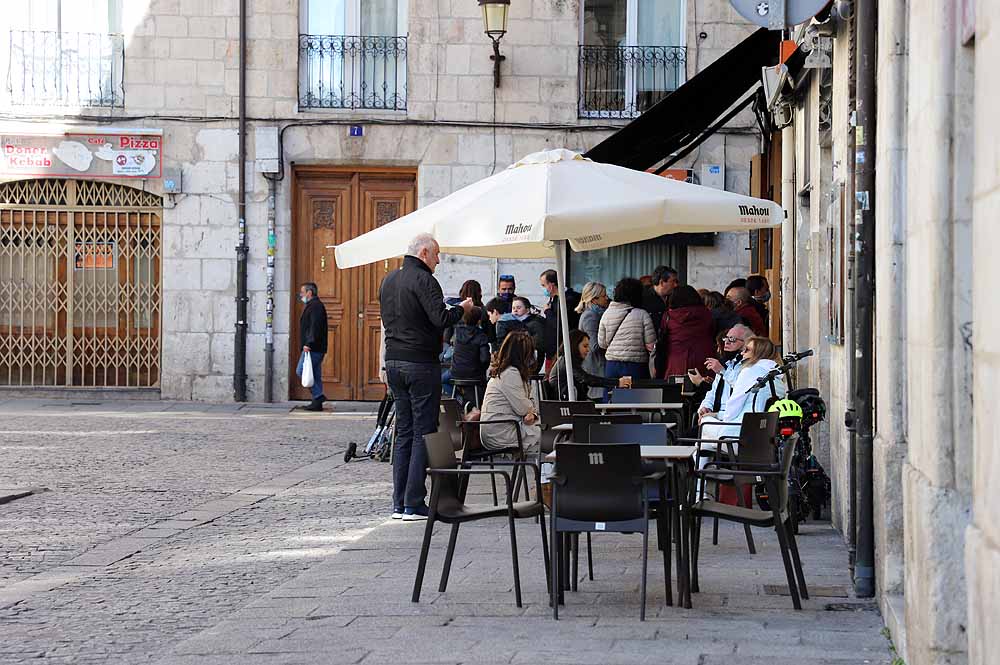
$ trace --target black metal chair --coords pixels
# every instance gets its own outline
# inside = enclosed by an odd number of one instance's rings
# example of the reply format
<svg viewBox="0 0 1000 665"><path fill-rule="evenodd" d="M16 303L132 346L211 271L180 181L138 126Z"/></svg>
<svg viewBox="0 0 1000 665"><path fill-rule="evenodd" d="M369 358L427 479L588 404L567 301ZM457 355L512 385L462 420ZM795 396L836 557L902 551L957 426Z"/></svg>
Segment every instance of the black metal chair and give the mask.
<svg viewBox="0 0 1000 665"><path fill-rule="evenodd" d="M764 481L772 500L768 511L726 504L713 500L703 499L693 504L690 514L694 533L691 545L692 579L692 591L698 591L698 564L701 518L709 517L740 523L747 527L775 528L785 569L787 582L794 608L801 609L801 599L809 598L795 537L788 520L788 477L798 435L794 434L782 440L779 451L779 461L768 464L729 462L714 462L711 467L695 473L708 480L720 472L745 478L751 482Z"/></svg>
<svg viewBox="0 0 1000 665"><path fill-rule="evenodd" d="M515 527L515 520L544 516L544 507L541 502L540 473L538 466L529 461L505 461L488 463L502 466L498 469L460 468L455 458L450 439L447 434L439 432L425 436L430 476L432 483L429 509L412 596L412 602L419 602L424 575L435 523L441 522L452 526L439 587L440 592L445 593L452 563L459 527L463 523L498 517L508 517L516 605L521 608L522 602ZM505 503L501 506L478 506L465 504L468 481L472 476L487 474L494 478L501 477L505 485ZM514 502L512 476L507 469L522 470L533 469L536 486L536 501ZM544 519L539 519L546 579L550 578L549 552ZM487 462L465 462L463 466L483 466Z"/></svg>
<svg viewBox="0 0 1000 665"><path fill-rule="evenodd" d="M477 408L481 407L480 393L485 391L485 382L480 379L465 379L452 377L451 381L452 385L452 398L455 398L456 392L460 390L465 403L471 403ZM474 400L469 400L468 397L468 388L472 388Z"/></svg>
<svg viewBox="0 0 1000 665"><path fill-rule="evenodd" d="M648 510L646 482L651 478L643 475L639 444L588 444L566 443L559 445L556 473L552 477L553 487L551 513L552 558L558 572L550 577L553 618L558 620L558 606L562 600L566 567L563 563L559 534L589 532L641 533L643 537L640 619L645 620L646 591L648 556Z"/></svg>
<svg viewBox="0 0 1000 665"><path fill-rule="evenodd" d="M460 421L459 426L462 431L461 465L466 467L468 462L487 461L492 469L496 458L509 455L516 461L523 461L525 457L519 419L510 418L485 421ZM481 440L481 429L483 425L512 427L515 433L517 442L516 446L492 449L483 446ZM515 497L519 497L522 478L520 467L515 467L513 475L514 479ZM494 476L491 480L493 491L494 505L499 505L499 499L496 487L496 480ZM524 487L527 493L527 482Z"/></svg>
<svg viewBox="0 0 1000 665"><path fill-rule="evenodd" d="M615 404L654 404L662 402L662 388L617 388L613 390L611 394L610 403Z"/></svg>
<svg viewBox="0 0 1000 665"><path fill-rule="evenodd" d="M688 438L679 439L680 443L697 445L699 457L703 453L717 461L737 462L743 464L774 464L775 450L774 442L777 431L778 414L774 412L765 413L751 412L744 414L738 438L724 437L720 439ZM715 487L714 497L718 500L720 487L724 485L730 487L734 490L738 506L749 508L753 506L744 505L744 487L753 484L751 480L738 476L733 476L722 471L702 475L702 486L707 482L713 482ZM751 530L748 525L744 525L749 554L757 554ZM718 519L713 524L713 545L718 545ZM712 451L702 451L702 443L713 443L718 447Z"/></svg>
<svg viewBox="0 0 1000 665"><path fill-rule="evenodd" d="M641 424L643 421L642 416L638 414L610 414L604 415L597 414L593 415L576 415L572 416L573 432L573 441L579 443L587 443L590 441L589 434L589 429L592 425L601 424Z"/></svg>
<svg viewBox="0 0 1000 665"><path fill-rule="evenodd" d="M438 421L438 425L439 431L447 432L451 439L455 451L461 450L463 446L463 432L459 424L463 419L462 407L458 400L450 398L442 398L440 401L440 413Z"/></svg>
<svg viewBox="0 0 1000 665"><path fill-rule="evenodd" d="M572 417L582 415L597 415L594 403L588 400L580 401L568 401L542 400L539 405L539 412L542 429L539 454L540 458L554 449L555 440L558 433L552 428L557 425L564 424L572 424Z"/></svg>

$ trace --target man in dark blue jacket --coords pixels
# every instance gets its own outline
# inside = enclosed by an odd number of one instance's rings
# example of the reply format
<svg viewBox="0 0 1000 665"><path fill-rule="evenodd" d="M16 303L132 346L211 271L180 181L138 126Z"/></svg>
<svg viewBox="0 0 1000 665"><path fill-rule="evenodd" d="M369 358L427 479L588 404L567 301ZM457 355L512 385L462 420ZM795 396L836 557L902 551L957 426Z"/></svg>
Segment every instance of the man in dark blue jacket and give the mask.
<svg viewBox="0 0 1000 665"><path fill-rule="evenodd" d="M394 399L396 412L396 437L393 454L393 518L411 521L427 519L425 475L427 458L424 435L437 431L441 392L441 366L442 330L457 323L474 306L471 298L464 299L460 306L446 308L441 288L433 274L439 262L439 245L430 234L420 234L411 241L401 268L391 273L383 280L379 295L381 316L385 339L385 372L388 386Z"/></svg>

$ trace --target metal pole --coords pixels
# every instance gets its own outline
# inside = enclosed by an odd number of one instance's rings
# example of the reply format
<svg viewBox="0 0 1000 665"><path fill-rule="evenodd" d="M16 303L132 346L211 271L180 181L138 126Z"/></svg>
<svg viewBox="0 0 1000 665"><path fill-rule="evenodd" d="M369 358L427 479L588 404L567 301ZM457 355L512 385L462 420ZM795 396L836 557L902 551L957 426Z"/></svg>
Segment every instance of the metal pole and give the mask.
<svg viewBox="0 0 1000 665"><path fill-rule="evenodd" d="M877 12L875 0L859 0L856 13L857 45L857 106L856 153L856 209L855 214L856 236L855 306L856 390L854 397L857 435L857 530L855 572L855 592L860 597L873 597L875 590L874 533L873 514L873 355L874 345L873 330L875 301L874 280L875 183L876 103Z"/></svg>
<svg viewBox="0 0 1000 665"><path fill-rule="evenodd" d="M559 296L560 333L563 341L563 352L567 385L569 401L576 401L575 386L573 380L572 355L570 351L569 336L568 313L566 298L566 287L564 283L567 273L567 240L557 240L556 244L557 262L557 285Z"/></svg>
<svg viewBox="0 0 1000 665"><path fill-rule="evenodd" d="M246 354L247 332L247 305L248 301L247 286L247 264L248 252L246 228L246 65L247 45L247 0L240 0L240 25L239 42L240 46L239 73L239 152L238 243L236 248L237 260L236 330L234 345L234 399L238 402L245 402L247 398Z"/></svg>

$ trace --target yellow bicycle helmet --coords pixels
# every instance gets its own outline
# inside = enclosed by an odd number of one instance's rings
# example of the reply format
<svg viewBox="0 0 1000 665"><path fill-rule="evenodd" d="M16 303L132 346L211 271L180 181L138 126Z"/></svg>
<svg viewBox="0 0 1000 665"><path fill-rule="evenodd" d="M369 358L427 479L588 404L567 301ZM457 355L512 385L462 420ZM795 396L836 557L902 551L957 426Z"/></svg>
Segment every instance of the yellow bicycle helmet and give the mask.
<svg viewBox="0 0 1000 665"><path fill-rule="evenodd" d="M768 410L770 412L778 412L780 418L787 418L792 417L800 419L803 417L803 411L800 405L795 401L788 399L781 399L772 404Z"/></svg>

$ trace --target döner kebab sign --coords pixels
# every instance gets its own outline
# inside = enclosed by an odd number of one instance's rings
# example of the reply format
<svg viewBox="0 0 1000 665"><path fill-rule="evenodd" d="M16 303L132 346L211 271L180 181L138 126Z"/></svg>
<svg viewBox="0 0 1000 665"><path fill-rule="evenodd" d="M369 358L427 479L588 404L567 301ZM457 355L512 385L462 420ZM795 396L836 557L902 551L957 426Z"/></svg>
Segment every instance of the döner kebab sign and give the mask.
<svg viewBox="0 0 1000 665"><path fill-rule="evenodd" d="M0 132L0 176L81 176L89 178L135 178L152 179L161 177L162 151L163 136L161 130L119 131L96 130L92 132L67 132L63 134L40 134Z"/></svg>

